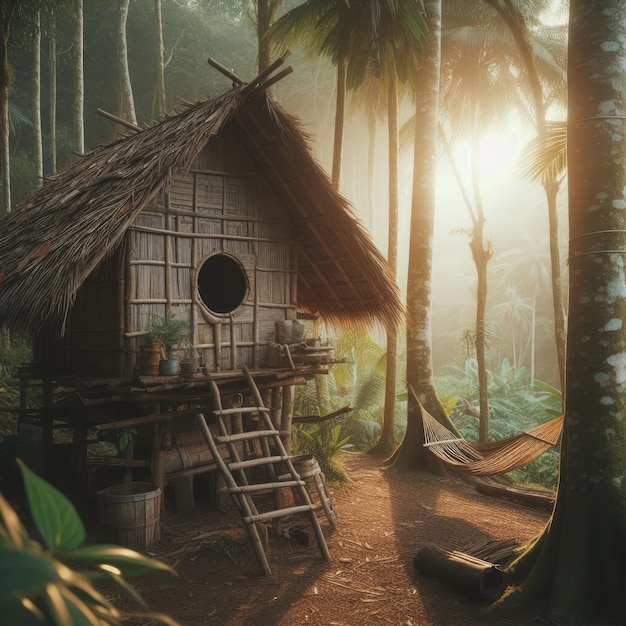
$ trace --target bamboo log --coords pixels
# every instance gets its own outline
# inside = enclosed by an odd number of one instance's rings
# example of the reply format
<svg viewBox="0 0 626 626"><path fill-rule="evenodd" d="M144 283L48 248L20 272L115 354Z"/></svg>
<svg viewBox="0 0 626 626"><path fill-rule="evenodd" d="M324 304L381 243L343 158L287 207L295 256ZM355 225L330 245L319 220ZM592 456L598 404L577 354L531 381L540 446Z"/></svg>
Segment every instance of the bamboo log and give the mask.
<svg viewBox="0 0 626 626"><path fill-rule="evenodd" d="M324 416L315 415L301 416L294 416L291 420L295 423L317 423L329 420L343 415L349 413L353 411L353 409L350 405L346 405L346 406Z"/></svg>
<svg viewBox="0 0 626 626"><path fill-rule="evenodd" d="M500 598L505 588L503 572L495 565L459 551L448 551L431 544L423 547L414 558L414 565L417 570L428 576L449 584L460 590L469 594L476 599L481 599L488 602L493 602Z"/></svg>
<svg viewBox="0 0 626 626"><path fill-rule="evenodd" d="M97 113L104 117L117 123L118 124L136 132L141 132L143 129L139 126L133 123L121 118L102 109L97 108Z"/></svg>
<svg viewBox="0 0 626 626"><path fill-rule="evenodd" d="M156 423L183 416L195 415L200 411L196 408L177 411L172 411L142 416L95 425L96 431L115 430Z"/></svg>

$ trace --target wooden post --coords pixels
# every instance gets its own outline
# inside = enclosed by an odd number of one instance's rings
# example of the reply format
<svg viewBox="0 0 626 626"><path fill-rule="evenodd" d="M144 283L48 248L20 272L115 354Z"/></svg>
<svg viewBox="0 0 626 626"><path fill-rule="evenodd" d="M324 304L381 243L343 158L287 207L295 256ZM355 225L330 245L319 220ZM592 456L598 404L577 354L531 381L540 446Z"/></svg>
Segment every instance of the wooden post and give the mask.
<svg viewBox="0 0 626 626"><path fill-rule="evenodd" d="M292 454L292 439L291 434L294 409L295 393L295 385L288 385L283 387L283 392L281 416L281 429L283 444L288 454Z"/></svg>

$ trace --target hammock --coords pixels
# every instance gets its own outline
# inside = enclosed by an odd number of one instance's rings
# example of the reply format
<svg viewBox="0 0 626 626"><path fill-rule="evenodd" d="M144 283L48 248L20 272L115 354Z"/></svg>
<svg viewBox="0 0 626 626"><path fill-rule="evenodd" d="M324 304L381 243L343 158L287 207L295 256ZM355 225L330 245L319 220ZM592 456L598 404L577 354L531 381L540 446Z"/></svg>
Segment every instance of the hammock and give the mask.
<svg viewBox="0 0 626 626"><path fill-rule="evenodd" d="M417 399L415 392L411 390L422 412L425 446L444 462L466 473L478 476L488 476L506 473L523 466L535 459L548 449L557 443L562 430L564 417L559 417L509 438L483 444L471 443L458 437L429 414Z"/></svg>

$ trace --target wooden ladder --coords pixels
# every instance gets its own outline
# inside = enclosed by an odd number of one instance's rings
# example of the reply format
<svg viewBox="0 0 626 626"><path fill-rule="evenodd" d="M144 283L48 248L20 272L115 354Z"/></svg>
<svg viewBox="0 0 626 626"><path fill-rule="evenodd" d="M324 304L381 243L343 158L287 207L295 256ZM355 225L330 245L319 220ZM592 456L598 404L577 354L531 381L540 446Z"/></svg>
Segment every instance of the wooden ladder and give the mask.
<svg viewBox="0 0 626 626"><path fill-rule="evenodd" d="M213 403L213 412L216 422L216 435L212 433L203 415L197 415L198 424L225 483L225 487L243 520L244 525L263 575L272 575L261 537L266 535L264 522L296 514L306 514L310 520L322 558L330 560L328 549L316 512L321 505L312 503L305 482L301 479L284 447L279 432L272 423L269 409L265 407L259 390L247 367L242 367L243 371L255 405L223 408L221 389L208 373ZM258 429L245 431L241 428L233 428L233 424L245 414L258 415ZM302 504L284 508L281 503L281 490L287 487L294 490ZM259 511L254 496L273 495L273 503L271 510ZM256 458L242 458L241 444L255 445L262 453ZM249 477L253 470L265 470L261 482L255 482ZM222 443L228 448L228 456L224 459L216 447ZM284 474L279 480L278 473Z"/></svg>

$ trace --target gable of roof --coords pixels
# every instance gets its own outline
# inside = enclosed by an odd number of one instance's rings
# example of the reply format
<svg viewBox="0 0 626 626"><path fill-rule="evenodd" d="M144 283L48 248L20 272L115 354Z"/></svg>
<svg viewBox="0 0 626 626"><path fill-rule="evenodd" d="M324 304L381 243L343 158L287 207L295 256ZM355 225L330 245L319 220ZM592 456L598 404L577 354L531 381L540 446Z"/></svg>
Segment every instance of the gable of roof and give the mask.
<svg viewBox="0 0 626 626"><path fill-rule="evenodd" d="M374 322L397 323L404 314L398 288L386 262L354 215L347 200L334 190L325 172L310 153L308 140L295 120L261 90L243 84L210 101L188 106L184 111L135 134L95 149L46 180L41 188L28 197L19 210L4 217L0 224L0 319L16 330L36 329L53 316L65 318L82 283L119 244L129 226L171 176L188 169L204 145L220 132L233 131L243 139L251 158L288 209L298 244L298 307L339 323L350 321L367 325Z"/></svg>

